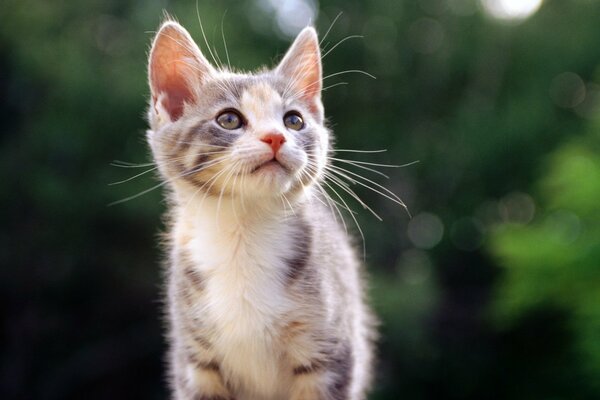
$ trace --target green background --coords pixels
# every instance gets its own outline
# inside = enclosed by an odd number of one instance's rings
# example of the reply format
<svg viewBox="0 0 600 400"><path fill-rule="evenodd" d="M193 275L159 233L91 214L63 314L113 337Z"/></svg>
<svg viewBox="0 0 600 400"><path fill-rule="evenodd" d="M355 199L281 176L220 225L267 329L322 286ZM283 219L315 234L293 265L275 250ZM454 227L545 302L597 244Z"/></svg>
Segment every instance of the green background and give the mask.
<svg viewBox="0 0 600 400"><path fill-rule="evenodd" d="M339 153L340 157L367 162L399 164L420 161L408 167L384 170L391 179L353 169L402 196L414 218L392 202L357 185L354 190L385 220L381 223L354 202L364 232L372 302L381 320L376 384L371 399L600 399L600 2L593 0L546 0L537 13L524 21L502 21L488 15L478 0L355 1L324 0L315 5L315 25L322 35L339 12L343 13L322 45L328 50L348 35L363 35L342 43L324 59L325 75L359 68L378 78L350 73L327 78L325 85L347 82L324 91L325 108L341 149L388 150L382 153ZM67 1L4 0L0 9L0 311L0 396L4 399L165 399L161 256L157 245L165 204L159 189L121 205L106 205L156 185L152 172L120 185L110 185L144 170L111 167L113 159L142 164L150 160L145 142L146 60L149 44L165 10L177 17L199 43L202 39L194 1L115 0ZM198 6L209 42L224 59L221 26L225 35L232 65L247 70L274 64L292 41L277 25L277 2L200 1ZM281 17L295 22L293 11Z"/></svg>

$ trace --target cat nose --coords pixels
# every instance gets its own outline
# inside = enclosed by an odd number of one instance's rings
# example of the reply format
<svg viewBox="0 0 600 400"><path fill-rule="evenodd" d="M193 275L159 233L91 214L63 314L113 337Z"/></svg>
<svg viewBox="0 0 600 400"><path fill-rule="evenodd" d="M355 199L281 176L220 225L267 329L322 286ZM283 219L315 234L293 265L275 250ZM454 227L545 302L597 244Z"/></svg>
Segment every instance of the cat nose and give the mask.
<svg viewBox="0 0 600 400"><path fill-rule="evenodd" d="M265 135L260 139L260 140L269 145L270 145L272 149L274 154L276 154L280 148L286 141L284 136L280 133L269 133Z"/></svg>

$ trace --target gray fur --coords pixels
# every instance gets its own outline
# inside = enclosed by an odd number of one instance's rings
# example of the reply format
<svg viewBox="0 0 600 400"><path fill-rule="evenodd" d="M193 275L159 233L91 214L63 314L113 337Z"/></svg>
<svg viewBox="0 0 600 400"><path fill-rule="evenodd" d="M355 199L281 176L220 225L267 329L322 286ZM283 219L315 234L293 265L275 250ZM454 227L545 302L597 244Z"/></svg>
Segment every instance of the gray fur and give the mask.
<svg viewBox="0 0 600 400"><path fill-rule="evenodd" d="M304 99L290 96L288 81L275 71L263 71L253 74L236 74L215 71L212 77L192 77L201 84L193 88L195 100L186 103L183 113L177 120L164 123L158 110L161 93L155 93L152 80L153 98L149 112L151 128L148 132L148 140L163 179L168 181L171 231L166 235L169 258L167 265L169 319L170 371L173 400L200 399L273 400L278 399L359 400L364 398L371 382L373 319L365 303L359 262L347 236L315 188L323 178L322 174L332 135L323 125L322 104L306 104ZM203 314L203 310L219 298L208 298L214 278L195 254L196 226L186 207L200 201L232 204L237 218L256 220L256 230L268 237L269 230L260 231L264 225L278 227L289 237L263 240L273 243L271 256L276 257L282 279L272 281L284 291L281 300L272 299L275 306L280 303L291 304L289 312L265 326L265 338L248 338L249 343L266 341L271 344L266 350L277 365L272 366L275 384L250 381L238 373L240 367L248 371L261 367L249 360L248 365L228 365L228 349L220 347L223 336L231 333L221 331L218 318ZM285 106L301 110L310 121L303 131L286 133L295 154L303 153L315 167L294 171L295 180L285 194L294 213L289 213L283 201L272 202L266 197L247 196L236 187L215 179L225 168L218 161L241 149L247 130L227 131L215 125L215 116L224 109L242 107L243 97L265 87L280 95ZM186 39L183 28L169 21L162 29ZM239 175L249 175L254 171L242 169ZM202 65L201 72L212 71L210 66ZM239 198L250 203L247 210ZM258 265L271 271L272 265ZM204 62L190 47L193 56ZM259 104L263 99L252 99Z"/></svg>

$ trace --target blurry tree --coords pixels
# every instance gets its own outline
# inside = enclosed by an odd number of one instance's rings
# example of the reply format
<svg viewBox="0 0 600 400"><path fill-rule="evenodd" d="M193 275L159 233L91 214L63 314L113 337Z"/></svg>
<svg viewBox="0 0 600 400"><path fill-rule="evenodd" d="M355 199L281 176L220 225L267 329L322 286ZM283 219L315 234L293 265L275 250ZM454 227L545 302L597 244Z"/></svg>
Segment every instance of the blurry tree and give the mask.
<svg viewBox="0 0 600 400"><path fill-rule="evenodd" d="M503 224L496 228L491 240L490 249L505 270L493 304L496 320L506 327L543 307L555 307L567 313L568 330L574 338L573 348L591 385L600 388L600 277L600 123L596 122L586 135L569 141L558 148L545 163L545 173L538 186L540 207L535 221L532 225ZM540 329L539 335L542 337L548 333Z"/></svg>

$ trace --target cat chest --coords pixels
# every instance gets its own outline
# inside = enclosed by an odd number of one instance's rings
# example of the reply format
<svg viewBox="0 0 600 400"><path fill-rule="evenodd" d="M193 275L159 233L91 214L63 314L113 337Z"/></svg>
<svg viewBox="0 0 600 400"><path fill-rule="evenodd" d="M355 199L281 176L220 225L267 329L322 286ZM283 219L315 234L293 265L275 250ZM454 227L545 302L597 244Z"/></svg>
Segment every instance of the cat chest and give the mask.
<svg viewBox="0 0 600 400"><path fill-rule="evenodd" d="M244 237L232 236L219 241L191 243L187 250L192 257L192 266L203 278L203 307L204 317L224 331L240 334L247 332L262 331L267 333L275 328L276 322L289 311L291 306L285 284L287 264L283 246L276 249L266 247L260 242L253 241L247 242Z"/></svg>
<svg viewBox="0 0 600 400"><path fill-rule="evenodd" d="M228 264L219 267L219 271L206 279L204 290L204 317L221 332L232 337L246 337L252 333L274 334L279 320L289 311L290 305L284 288L278 274L260 271L262 266L248 260L237 265Z"/></svg>
<svg viewBox="0 0 600 400"><path fill-rule="evenodd" d="M290 305L287 299L286 277L288 273L288 261L295 250L293 237L285 226L268 226L261 229L250 230L240 228L224 233L216 234L205 229L195 229L190 236L193 238L186 243L185 248L193 267L202 277L205 283L204 288L205 310L212 321L228 331L238 327L250 331L267 328L288 311Z"/></svg>
<svg viewBox="0 0 600 400"><path fill-rule="evenodd" d="M293 303L287 293L285 282L285 260L282 254L243 242L230 241L227 246L223 246L217 252L215 247L202 249L200 246L196 247L195 264L204 278L203 292L200 300L203 304L197 308L198 316L210 329L213 333L211 340L220 361L223 371L242 386L264 394L273 393L282 382L279 373L283 350L278 345L279 331L282 323L293 309Z"/></svg>

